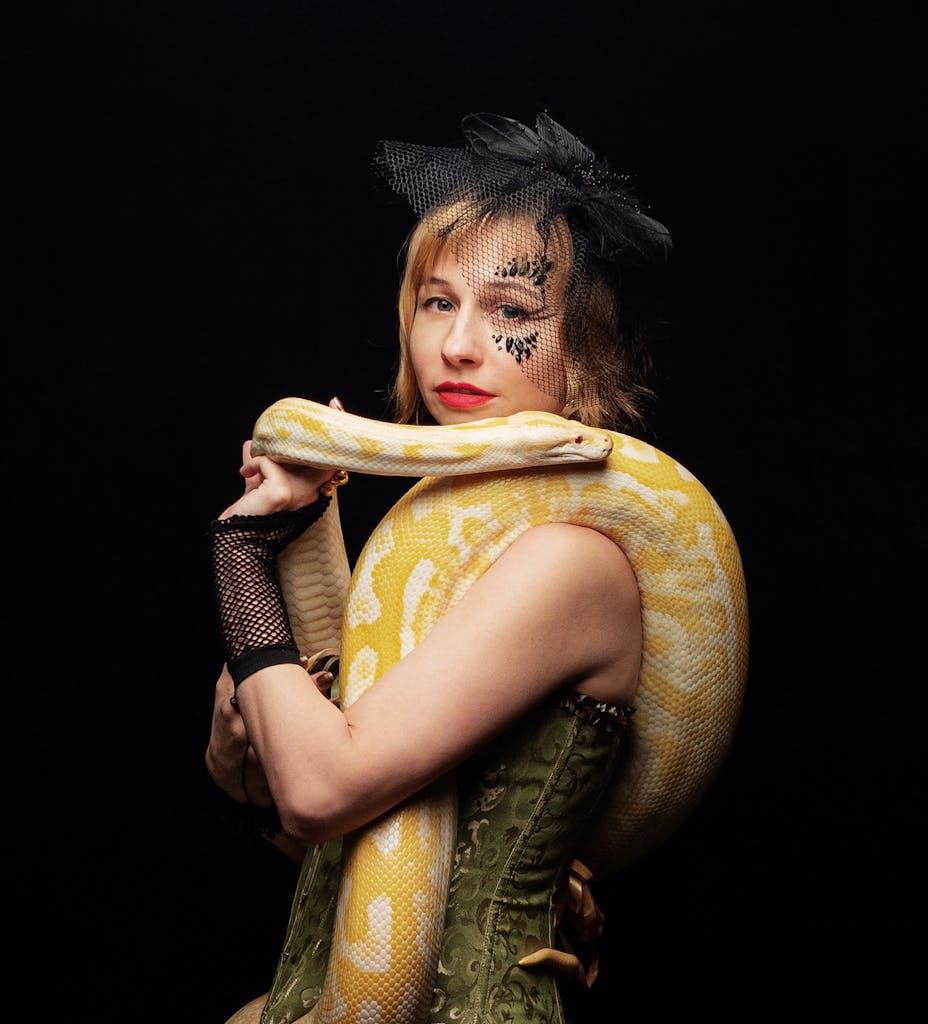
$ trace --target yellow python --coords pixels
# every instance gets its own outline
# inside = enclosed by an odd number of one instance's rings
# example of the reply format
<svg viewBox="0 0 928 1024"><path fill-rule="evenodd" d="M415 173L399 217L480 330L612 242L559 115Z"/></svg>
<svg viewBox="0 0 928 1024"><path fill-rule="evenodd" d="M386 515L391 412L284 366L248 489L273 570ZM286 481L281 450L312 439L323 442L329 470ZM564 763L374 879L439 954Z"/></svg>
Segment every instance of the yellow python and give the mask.
<svg viewBox="0 0 928 1024"><path fill-rule="evenodd" d="M327 646L341 650L341 704L348 706L424 637L437 620L523 531L544 522L564 522L595 528L621 546L637 574L643 613L643 659L628 753L596 823L576 853L599 876L609 875L663 841L698 802L726 755L740 712L747 672L748 622L743 572L737 545L725 517L706 489L681 465L646 442L544 413L525 413L458 426L421 427L372 421L300 398L287 398L266 409L255 425L251 450L278 460L373 474L422 477L375 528L350 575L339 523L337 503L283 554L278 571L297 641L307 656ZM304 1019L314 1024L372 1021L418 1024L427 1012L440 943L456 823L455 789L450 778L356 833L346 849L330 963L321 997ZM255 1019L261 999L234 1016L229 1023Z"/></svg>

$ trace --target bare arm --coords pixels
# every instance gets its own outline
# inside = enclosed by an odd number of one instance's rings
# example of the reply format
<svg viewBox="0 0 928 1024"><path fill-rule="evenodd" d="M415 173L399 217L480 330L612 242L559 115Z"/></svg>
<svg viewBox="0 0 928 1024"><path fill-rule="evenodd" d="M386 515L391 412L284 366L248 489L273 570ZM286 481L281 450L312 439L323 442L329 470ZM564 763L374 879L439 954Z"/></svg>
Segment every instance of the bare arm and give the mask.
<svg viewBox="0 0 928 1024"><path fill-rule="evenodd" d="M608 701L629 701L633 696L642 649L638 589L628 561L610 540L591 530L562 523L533 528L519 538L435 626L429 636L347 710L341 711L308 684L306 674L296 665L275 665L254 673L240 685L237 699L246 729L260 760L286 831L306 842L316 842L350 831L382 813L455 765L518 718L545 695L571 687Z"/></svg>

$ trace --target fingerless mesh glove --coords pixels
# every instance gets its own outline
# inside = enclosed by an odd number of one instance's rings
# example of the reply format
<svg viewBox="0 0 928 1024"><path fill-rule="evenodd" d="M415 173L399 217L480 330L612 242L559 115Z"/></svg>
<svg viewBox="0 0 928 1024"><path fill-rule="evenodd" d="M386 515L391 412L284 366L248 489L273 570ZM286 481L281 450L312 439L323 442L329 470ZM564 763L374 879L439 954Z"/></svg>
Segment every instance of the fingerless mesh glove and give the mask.
<svg viewBox="0 0 928 1024"><path fill-rule="evenodd" d="M299 664L299 654L276 573L277 558L282 551L325 512L332 498L323 496L313 504L300 509L255 516L235 516L211 522L208 532L211 545L215 590L221 631L228 669L236 687L250 674L269 665L285 663Z"/></svg>

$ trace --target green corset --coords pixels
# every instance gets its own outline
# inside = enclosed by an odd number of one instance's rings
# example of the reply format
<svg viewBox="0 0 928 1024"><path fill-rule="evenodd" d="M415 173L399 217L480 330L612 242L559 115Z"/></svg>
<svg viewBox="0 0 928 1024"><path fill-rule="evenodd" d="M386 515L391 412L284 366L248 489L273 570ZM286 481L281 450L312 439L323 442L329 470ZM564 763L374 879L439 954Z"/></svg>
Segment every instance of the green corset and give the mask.
<svg viewBox="0 0 928 1024"><path fill-rule="evenodd" d="M460 794L458 831L438 974L429 1024L562 1024L564 1016L554 976L547 967L517 967L518 960L541 947L555 947L555 892L572 856L577 839L601 795L615 763L626 718L625 710L571 692L546 703L462 765L458 772ZM318 998L325 972L334 915L340 841L309 852L299 881L285 943L261 1024L287 1024L305 1013Z"/></svg>

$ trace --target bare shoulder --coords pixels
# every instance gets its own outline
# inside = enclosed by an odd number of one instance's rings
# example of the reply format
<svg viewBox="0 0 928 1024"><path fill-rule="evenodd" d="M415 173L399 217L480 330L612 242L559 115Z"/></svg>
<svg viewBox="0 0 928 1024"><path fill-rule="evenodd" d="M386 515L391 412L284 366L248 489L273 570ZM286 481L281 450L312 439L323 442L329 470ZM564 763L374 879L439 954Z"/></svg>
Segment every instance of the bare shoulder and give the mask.
<svg viewBox="0 0 928 1024"><path fill-rule="evenodd" d="M590 528L562 523L549 523L532 528L519 536L488 573L486 579L518 596L521 610L556 635L565 655L576 668L576 688L603 700L631 701L637 683L641 654L641 626L640 595L634 571L624 552L608 537Z"/></svg>
<svg viewBox="0 0 928 1024"><path fill-rule="evenodd" d="M550 589L564 593L578 593L592 599L600 595L609 597L616 602L629 602L638 606L639 594L635 574L624 552L609 538L593 529L564 523L550 523L533 527L519 536L497 563L509 573L549 576Z"/></svg>

